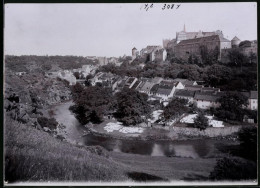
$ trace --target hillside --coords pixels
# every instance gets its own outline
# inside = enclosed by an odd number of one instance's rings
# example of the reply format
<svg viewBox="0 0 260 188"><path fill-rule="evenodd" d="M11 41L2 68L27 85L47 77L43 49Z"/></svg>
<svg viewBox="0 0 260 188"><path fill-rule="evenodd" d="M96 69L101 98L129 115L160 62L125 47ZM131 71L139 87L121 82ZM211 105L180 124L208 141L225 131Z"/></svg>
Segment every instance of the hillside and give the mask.
<svg viewBox="0 0 260 188"><path fill-rule="evenodd" d="M67 180L78 181L120 181L127 180L126 173L126 168L122 165L110 159L105 151L98 147L79 147L57 139L51 136L47 133L36 129L26 124L20 124L7 117L5 124L5 158L6 161L5 166L5 180L9 182L18 181L63 181Z"/></svg>

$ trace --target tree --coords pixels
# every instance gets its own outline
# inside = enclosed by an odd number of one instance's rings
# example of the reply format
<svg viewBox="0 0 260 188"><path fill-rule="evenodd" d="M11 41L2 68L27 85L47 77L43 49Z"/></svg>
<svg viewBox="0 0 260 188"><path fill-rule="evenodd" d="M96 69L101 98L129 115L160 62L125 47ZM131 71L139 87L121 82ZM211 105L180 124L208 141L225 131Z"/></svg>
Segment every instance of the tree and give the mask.
<svg viewBox="0 0 260 188"><path fill-rule="evenodd" d="M255 53L251 52L250 51L249 58L248 56L250 63L256 63L257 61L257 55Z"/></svg>
<svg viewBox="0 0 260 188"><path fill-rule="evenodd" d="M207 46L203 45L201 46L200 47L200 53L203 64L210 64L208 62L209 54Z"/></svg>
<svg viewBox="0 0 260 188"><path fill-rule="evenodd" d="M246 47L251 47L251 42L247 40L246 40L244 41L243 41L239 43L239 47L243 48Z"/></svg>
<svg viewBox="0 0 260 188"><path fill-rule="evenodd" d="M203 113L199 113L195 119L194 120L194 125L192 125L196 128L199 128L200 130L204 130L209 126L208 119Z"/></svg>
<svg viewBox="0 0 260 188"><path fill-rule="evenodd" d="M140 93L137 91L128 88L124 88L122 91L117 93L116 96L117 105L116 118L123 123L128 126L131 125L135 125L142 122L142 117L140 116L147 116L150 112L150 108L147 102L148 98L147 94Z"/></svg>
<svg viewBox="0 0 260 188"><path fill-rule="evenodd" d="M168 105L165 107L164 108L163 115L166 121L167 120L174 119L182 115L183 113L188 112L188 108L187 105L188 101L189 100L185 99L174 98L174 99L170 101Z"/></svg>
<svg viewBox="0 0 260 188"><path fill-rule="evenodd" d="M224 119L237 120L242 121L244 114L244 110L242 109L248 105L248 101L247 97L244 96L237 92L232 92L234 93L227 92L217 100L221 105L216 110L216 114L214 114L220 118Z"/></svg>
<svg viewBox="0 0 260 188"><path fill-rule="evenodd" d="M70 109L76 114L76 118L83 124L85 124L89 122L98 123L102 122L103 120L103 116L110 113L114 108L114 99L112 94L112 90L108 88L104 88L96 86L89 86L91 87L83 88L85 89L78 94L80 95L72 95L74 96L78 96L73 98L75 105L71 108Z"/></svg>
<svg viewBox="0 0 260 188"><path fill-rule="evenodd" d="M208 50L207 46L203 45L201 46L200 47L200 53L202 61L204 65L210 65L216 63L218 61L219 53L220 49L219 51L219 46L217 46L212 50Z"/></svg>
<svg viewBox="0 0 260 188"><path fill-rule="evenodd" d="M188 64L193 64L192 56L190 55L188 59Z"/></svg>
<svg viewBox="0 0 260 188"><path fill-rule="evenodd" d="M216 86L214 87L221 85L228 84L230 80L232 77L232 70L228 67L227 67L223 65L216 64L209 66L205 67L205 71L204 78L205 82L212 86Z"/></svg>
<svg viewBox="0 0 260 188"><path fill-rule="evenodd" d="M220 54L220 51L219 46L216 46L212 52L211 54L212 56L213 61L215 61L215 63L218 59Z"/></svg>
<svg viewBox="0 0 260 188"><path fill-rule="evenodd" d="M73 101L75 102L80 96L81 94L84 90L84 88L81 84L77 83L71 87Z"/></svg>
<svg viewBox="0 0 260 188"><path fill-rule="evenodd" d="M51 130L53 130L57 128L58 124L58 122L53 118L47 119L49 118L43 117L39 117L38 116L37 121L42 127L47 127Z"/></svg>
<svg viewBox="0 0 260 188"><path fill-rule="evenodd" d="M217 162L216 166L215 166L213 171L210 173L210 177L209 178L213 180L239 180L239 181L243 180L256 179L257 177L257 167L256 163L240 158L236 158L234 157L230 158L224 157L223 159L219 159Z"/></svg>
<svg viewBox="0 0 260 188"><path fill-rule="evenodd" d="M91 80L93 77L94 76L90 74L88 75L87 75L84 83L86 87L87 85L87 87L90 86L91 86Z"/></svg>
<svg viewBox="0 0 260 188"><path fill-rule="evenodd" d="M73 75L77 78L75 79L80 79L80 73L78 72L74 72Z"/></svg>
<svg viewBox="0 0 260 188"><path fill-rule="evenodd" d="M180 74L177 75L178 78L182 78L192 80L199 80L200 78L200 72L201 70L199 66L197 65L191 65L185 64L184 66L183 64L181 68L184 69L178 73Z"/></svg>
<svg viewBox="0 0 260 188"><path fill-rule="evenodd" d="M228 51L228 56L230 63L236 66L241 66L241 68L244 63L244 66L247 62L248 64L248 58L242 53L241 53L239 49L235 48Z"/></svg>

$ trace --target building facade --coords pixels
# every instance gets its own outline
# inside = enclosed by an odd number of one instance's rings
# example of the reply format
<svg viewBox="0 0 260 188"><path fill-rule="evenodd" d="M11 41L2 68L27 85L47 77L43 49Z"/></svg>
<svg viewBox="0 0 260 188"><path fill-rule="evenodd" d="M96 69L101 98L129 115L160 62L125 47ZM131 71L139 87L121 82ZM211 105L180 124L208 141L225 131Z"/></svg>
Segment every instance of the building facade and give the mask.
<svg viewBox="0 0 260 188"><path fill-rule="evenodd" d="M224 49L231 48L231 41L222 37L219 35L212 35L212 36L197 38L185 40L183 40L176 45L175 50L175 54L177 58L181 58L186 60L191 56L195 56L200 57L200 50L201 46L205 46L210 52L210 50L214 50L217 48L219 51L219 55L218 59L222 58L221 57L221 50Z"/></svg>

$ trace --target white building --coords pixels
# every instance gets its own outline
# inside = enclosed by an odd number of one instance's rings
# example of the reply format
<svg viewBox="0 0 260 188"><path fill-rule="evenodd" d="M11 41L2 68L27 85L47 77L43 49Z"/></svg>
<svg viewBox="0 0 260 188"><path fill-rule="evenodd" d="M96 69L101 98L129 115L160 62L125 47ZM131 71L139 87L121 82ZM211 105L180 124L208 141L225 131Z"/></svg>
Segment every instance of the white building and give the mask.
<svg viewBox="0 0 260 188"><path fill-rule="evenodd" d="M217 99L221 97L223 93L221 92L214 92L208 91L210 92L204 91L197 91L194 96L194 101L196 104L198 108L204 109L208 109L212 107L215 108L219 107L221 105L218 101L217 103Z"/></svg>

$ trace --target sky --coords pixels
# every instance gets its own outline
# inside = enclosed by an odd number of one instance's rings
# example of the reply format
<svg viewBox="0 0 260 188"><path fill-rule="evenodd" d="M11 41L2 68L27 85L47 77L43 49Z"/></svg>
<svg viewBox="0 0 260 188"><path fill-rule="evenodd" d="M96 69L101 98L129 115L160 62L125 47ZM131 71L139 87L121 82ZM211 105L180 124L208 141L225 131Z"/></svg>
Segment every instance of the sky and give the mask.
<svg viewBox="0 0 260 188"><path fill-rule="evenodd" d="M162 45L162 39L172 39L176 37L176 32L182 31L185 23L186 32L200 31L212 31L221 30L226 38L230 40L236 35L240 40L257 40L257 3L175 3L173 9L164 9L164 3L148 3L149 9L145 9L146 3L120 4L102 4L5 4L4 25L4 51L6 55L64 55L89 56L98 56L117 57L125 55L131 55L131 49L135 47L140 50L148 45ZM171 7L173 3L166 3Z"/></svg>

